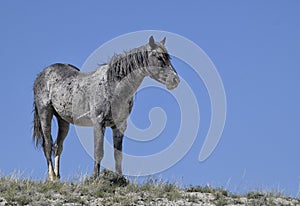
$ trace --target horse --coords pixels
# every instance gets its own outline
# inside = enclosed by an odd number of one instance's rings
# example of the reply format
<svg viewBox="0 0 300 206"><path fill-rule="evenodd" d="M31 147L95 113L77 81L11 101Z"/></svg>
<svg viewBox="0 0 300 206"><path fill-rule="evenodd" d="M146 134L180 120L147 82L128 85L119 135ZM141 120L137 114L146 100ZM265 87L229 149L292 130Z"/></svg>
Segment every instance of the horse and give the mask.
<svg viewBox="0 0 300 206"><path fill-rule="evenodd" d="M106 127L111 127L113 134L113 140L115 169L115 173L122 176L122 145L124 133L127 125L127 119L132 110L133 102L133 97L139 86L145 77L149 77L165 85L170 90L176 88L180 82L180 78L171 63L171 59L165 46L166 38L157 43L151 35L148 43L144 45L125 52L121 54L114 54L108 63L101 65L95 70L91 72L82 72L77 68L70 64L56 63L47 67L36 77L33 88L34 94L34 114L33 139L37 147L42 147L46 158L48 169L48 181L54 181L60 179L59 167L60 163L60 158L63 148L63 143L67 135L70 124L93 127L94 133L94 169L91 177L99 177L100 165L103 155L104 132ZM51 123L54 116L56 117L58 124L58 131L57 138L53 144L51 133ZM54 154L54 168L52 159Z"/></svg>

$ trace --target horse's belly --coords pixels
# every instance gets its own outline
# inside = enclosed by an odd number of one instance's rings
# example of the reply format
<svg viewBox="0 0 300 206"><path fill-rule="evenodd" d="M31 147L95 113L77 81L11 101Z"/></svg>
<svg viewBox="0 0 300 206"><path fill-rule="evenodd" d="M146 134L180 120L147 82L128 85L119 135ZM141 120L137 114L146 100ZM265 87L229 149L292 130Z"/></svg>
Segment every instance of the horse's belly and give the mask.
<svg viewBox="0 0 300 206"><path fill-rule="evenodd" d="M90 120L92 119L86 116L82 116L84 117L80 117L74 118L73 123L74 125L83 126L92 126L94 125L92 120Z"/></svg>
<svg viewBox="0 0 300 206"><path fill-rule="evenodd" d="M56 115L60 116L61 118L69 123L80 126L93 126L93 124L92 120L90 116L90 111L86 110L86 108L73 108L71 104L67 106L63 104L53 104L54 110L55 108Z"/></svg>

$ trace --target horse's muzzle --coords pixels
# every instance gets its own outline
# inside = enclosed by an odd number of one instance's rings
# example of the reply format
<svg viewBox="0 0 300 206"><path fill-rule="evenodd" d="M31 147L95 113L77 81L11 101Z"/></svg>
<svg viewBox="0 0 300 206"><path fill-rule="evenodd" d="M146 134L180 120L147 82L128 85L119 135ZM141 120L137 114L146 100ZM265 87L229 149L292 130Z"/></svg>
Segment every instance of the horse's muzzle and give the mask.
<svg viewBox="0 0 300 206"><path fill-rule="evenodd" d="M174 76L170 84L167 85L167 89L171 90L176 88L179 84L180 83L180 79L176 74L175 78Z"/></svg>

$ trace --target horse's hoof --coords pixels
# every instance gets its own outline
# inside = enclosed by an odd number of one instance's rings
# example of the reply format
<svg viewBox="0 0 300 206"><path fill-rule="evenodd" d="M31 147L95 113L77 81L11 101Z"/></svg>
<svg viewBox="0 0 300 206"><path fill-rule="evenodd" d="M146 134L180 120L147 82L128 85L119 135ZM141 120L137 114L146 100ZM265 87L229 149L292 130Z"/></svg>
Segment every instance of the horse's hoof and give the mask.
<svg viewBox="0 0 300 206"><path fill-rule="evenodd" d="M127 186L129 183L129 181L122 175L118 175L111 180L111 185L117 185L123 187Z"/></svg>
<svg viewBox="0 0 300 206"><path fill-rule="evenodd" d="M53 183L51 182L55 182L55 178L51 177L48 177L46 180L46 182Z"/></svg>
<svg viewBox="0 0 300 206"><path fill-rule="evenodd" d="M56 182L60 182L60 177L58 176L48 176L47 180L45 181L55 183Z"/></svg>
<svg viewBox="0 0 300 206"><path fill-rule="evenodd" d="M99 175L97 174L93 174L86 180L89 182L93 182L99 179Z"/></svg>

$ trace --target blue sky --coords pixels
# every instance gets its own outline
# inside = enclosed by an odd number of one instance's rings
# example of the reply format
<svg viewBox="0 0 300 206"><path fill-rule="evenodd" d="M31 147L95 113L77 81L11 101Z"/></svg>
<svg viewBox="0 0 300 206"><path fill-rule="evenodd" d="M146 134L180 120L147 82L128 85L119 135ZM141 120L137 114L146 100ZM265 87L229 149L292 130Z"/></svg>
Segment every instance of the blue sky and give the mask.
<svg viewBox="0 0 300 206"><path fill-rule="evenodd" d="M39 179L44 178L47 167L43 153L34 149L31 138L33 100L32 85L37 74L45 67L56 62L66 62L81 67L89 55L103 43L125 33L148 29L163 30L179 34L193 41L203 49L215 64L223 81L227 98L227 120L221 140L213 154L204 162L198 162L198 155L208 129L210 118L209 98L201 79L197 79L184 63L174 59L174 65L181 76L186 78L195 89L199 90L197 98L201 105L201 122L199 135L192 148L183 159L171 168L159 174L166 180L179 180L186 184L203 185L208 184L225 187L235 192L243 192L256 188L282 191L293 196L297 195L300 180L299 151L300 140L299 136L300 110L299 78L300 40L300 3L296 1L192 1L188 3L169 1L157 1L145 2L137 1L123 2L111 1L104 3L97 1L52 1L47 3L38 1L12 1L0 2L0 51L1 67L0 86L1 100L0 115L1 140L0 149L0 170L5 174L9 174L16 170L22 171L28 176ZM65 142L62 160L61 175L66 178L79 173L91 172L93 161L81 146L74 127L72 127ZM148 127L148 112L152 105L166 107L166 113L175 111L167 105L172 98L161 91L155 93L146 91L137 96L132 117L141 127ZM155 152L168 143L162 139L161 143L153 141L143 146L150 151L142 150L127 138L123 145L129 153ZM166 126L165 137L178 127L176 116ZM154 100L147 105L143 105L143 99ZM156 99L166 99L160 103Z"/></svg>

